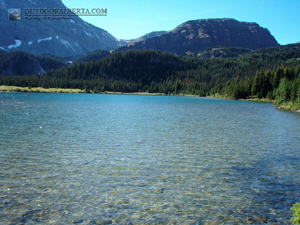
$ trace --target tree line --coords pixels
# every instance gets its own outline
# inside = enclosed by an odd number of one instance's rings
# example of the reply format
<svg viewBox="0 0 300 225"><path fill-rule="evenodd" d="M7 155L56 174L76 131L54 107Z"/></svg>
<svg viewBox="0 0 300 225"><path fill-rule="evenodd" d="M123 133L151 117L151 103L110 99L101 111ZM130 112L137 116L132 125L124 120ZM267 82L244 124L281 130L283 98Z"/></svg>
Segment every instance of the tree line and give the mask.
<svg viewBox="0 0 300 225"><path fill-rule="evenodd" d="M276 105L281 105L290 102L296 108L300 108L300 65L293 67L286 67L282 66L278 67L275 66L272 70L264 70L263 68L259 71L257 71L255 76L249 76L242 79L238 77L231 81L229 81L225 84L220 84L216 87L211 90L210 92L212 95L217 94L235 99L260 98L265 98L269 100L275 100Z"/></svg>
<svg viewBox="0 0 300 225"><path fill-rule="evenodd" d="M132 50L125 52L116 52L96 61L78 63L59 69L48 70L44 75L38 75L7 77L0 76L0 85L8 85L26 87L61 88L73 88L85 90L88 92L101 93L106 91L121 92L141 92L206 96L219 94L223 96L237 99L250 97L274 99L279 102L285 102L290 101L297 102L299 99L299 85L300 45L290 45L263 49L240 55L237 57L222 59L224 58L201 59L194 57L182 57L170 53L151 50Z"/></svg>

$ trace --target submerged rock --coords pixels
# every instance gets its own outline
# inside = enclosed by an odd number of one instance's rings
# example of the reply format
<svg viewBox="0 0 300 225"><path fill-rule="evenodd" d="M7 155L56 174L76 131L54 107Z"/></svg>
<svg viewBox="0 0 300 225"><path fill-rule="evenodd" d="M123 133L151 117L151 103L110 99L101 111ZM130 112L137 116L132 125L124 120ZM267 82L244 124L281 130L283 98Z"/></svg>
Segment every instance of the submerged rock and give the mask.
<svg viewBox="0 0 300 225"><path fill-rule="evenodd" d="M79 224L83 223L83 219L81 219L73 221L73 224Z"/></svg>

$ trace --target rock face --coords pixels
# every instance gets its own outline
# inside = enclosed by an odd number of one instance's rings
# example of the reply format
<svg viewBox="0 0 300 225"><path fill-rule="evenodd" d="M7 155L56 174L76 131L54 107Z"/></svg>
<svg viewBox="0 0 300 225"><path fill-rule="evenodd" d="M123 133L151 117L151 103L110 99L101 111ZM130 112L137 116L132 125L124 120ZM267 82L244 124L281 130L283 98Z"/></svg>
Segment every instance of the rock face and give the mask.
<svg viewBox="0 0 300 225"><path fill-rule="evenodd" d="M0 36L0 49L8 51L13 50L19 50L29 52L37 55L46 54L51 54L64 57L78 55L82 55L92 51L100 49L110 50L120 47L119 43L116 38L103 29L94 26L84 21L76 15L68 17L71 19L58 19L26 20L24 17L25 9L39 8L56 9L68 9L60 0L21 0L0 0L0 25L1 29ZM21 8L21 20L8 20L8 8Z"/></svg>
<svg viewBox="0 0 300 225"><path fill-rule="evenodd" d="M266 28L262 28L256 23L242 22L232 19L225 19L209 19L188 21L180 25L173 30L159 36L148 38L139 42L129 44L119 49L121 50L138 49L152 49L171 52L181 55L185 55L189 52L195 52L209 48L219 46L248 48L252 50L279 45L275 39Z"/></svg>
<svg viewBox="0 0 300 225"><path fill-rule="evenodd" d="M236 57L242 54L248 53L252 50L244 48L226 47L215 47L213 48L209 48L202 51L196 54L195 55L199 58L205 58L203 59L210 58L229 58Z"/></svg>

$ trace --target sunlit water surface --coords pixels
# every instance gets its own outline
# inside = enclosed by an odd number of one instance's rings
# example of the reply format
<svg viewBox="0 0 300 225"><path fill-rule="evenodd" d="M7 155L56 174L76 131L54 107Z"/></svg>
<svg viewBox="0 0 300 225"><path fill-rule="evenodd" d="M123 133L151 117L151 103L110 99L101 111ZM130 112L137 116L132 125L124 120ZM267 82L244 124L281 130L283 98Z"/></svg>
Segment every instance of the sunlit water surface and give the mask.
<svg viewBox="0 0 300 225"><path fill-rule="evenodd" d="M299 177L300 155L300 114L280 111L269 104L187 97L120 95L60 94L0 93L0 224L246 224L290 224L291 213L290 209L295 202L300 201L300 181Z"/></svg>

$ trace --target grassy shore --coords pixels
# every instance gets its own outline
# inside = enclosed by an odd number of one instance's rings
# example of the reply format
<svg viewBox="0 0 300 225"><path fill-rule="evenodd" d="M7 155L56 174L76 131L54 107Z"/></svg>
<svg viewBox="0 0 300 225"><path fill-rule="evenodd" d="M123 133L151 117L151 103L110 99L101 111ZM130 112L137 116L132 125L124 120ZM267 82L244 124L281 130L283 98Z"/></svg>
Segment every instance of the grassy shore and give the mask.
<svg viewBox="0 0 300 225"><path fill-rule="evenodd" d="M276 102L277 101L264 98L251 98L247 99L239 99L237 100L244 101L260 102L269 103L273 103L274 106L279 109L291 111L296 112L300 112L300 105L296 103L288 102L280 104L276 104ZM227 97L229 96L218 95L220 94L216 94L212 96L206 96L209 97L214 98L227 99L231 99Z"/></svg>
<svg viewBox="0 0 300 225"><path fill-rule="evenodd" d="M141 92L118 92L106 91L100 94L117 94L132 95L166 95L163 93L157 93Z"/></svg>
<svg viewBox="0 0 300 225"><path fill-rule="evenodd" d="M271 103L275 103L275 100L265 99L267 98L251 98L247 99L240 99L238 100L245 101L260 102Z"/></svg>
<svg viewBox="0 0 300 225"><path fill-rule="evenodd" d="M80 89L70 89L56 88L52 88L32 87L34 88L25 87L9 86L1 85L0 88L0 92L22 92L43 93L88 93L84 90ZM240 99L238 100L245 101L262 102L266 102L273 103L275 107L279 108L280 109L292 111L296 112L300 112L300 108L299 104L292 103L290 102L278 105L276 105L274 100L267 99L263 98L251 98L247 99ZM125 92L115 92L107 91L100 94L122 94L143 95L167 95L163 93L159 93L137 92L129 93ZM229 96L224 96L216 94L217 95L210 96L206 96L209 98L231 99L227 97ZM198 96L190 95L186 95L180 94L176 96L196 97ZM93 92L88 92L91 93Z"/></svg>
<svg viewBox="0 0 300 225"><path fill-rule="evenodd" d="M248 101L256 102L275 103L275 101L273 100L268 99L264 98L256 98L240 99L235 99L231 98L227 95L224 96L219 94L215 94L211 96L207 96L207 97L216 98L226 99L233 100Z"/></svg>
<svg viewBox="0 0 300 225"><path fill-rule="evenodd" d="M33 88L26 87L8 86L2 85L1 87L0 85L0 92L26 92L43 93L86 93L86 91L85 90L77 89L71 89L53 88L52 88L33 87Z"/></svg>
<svg viewBox="0 0 300 225"><path fill-rule="evenodd" d="M43 93L93 93L92 91L88 91L80 89L72 89L54 88L50 88L34 87L30 88L28 87L8 86L4 85L0 85L0 92L24 92ZM105 91L98 94L122 94L127 95L125 94L136 95L167 95L163 93L158 93L138 92L119 92ZM191 95L179 95L182 96L193 96Z"/></svg>
<svg viewBox="0 0 300 225"><path fill-rule="evenodd" d="M300 113L300 103L296 104L298 103L289 102L284 103L279 105L276 105L277 108L285 110L289 110L291 111Z"/></svg>
<svg viewBox="0 0 300 225"><path fill-rule="evenodd" d="M247 101L262 102L266 102L273 103L276 108L295 112L300 112L300 108L299 104L291 102L287 102L280 104L279 104L275 102L277 101L268 99L262 98L255 98L251 99L241 99L239 100Z"/></svg>

